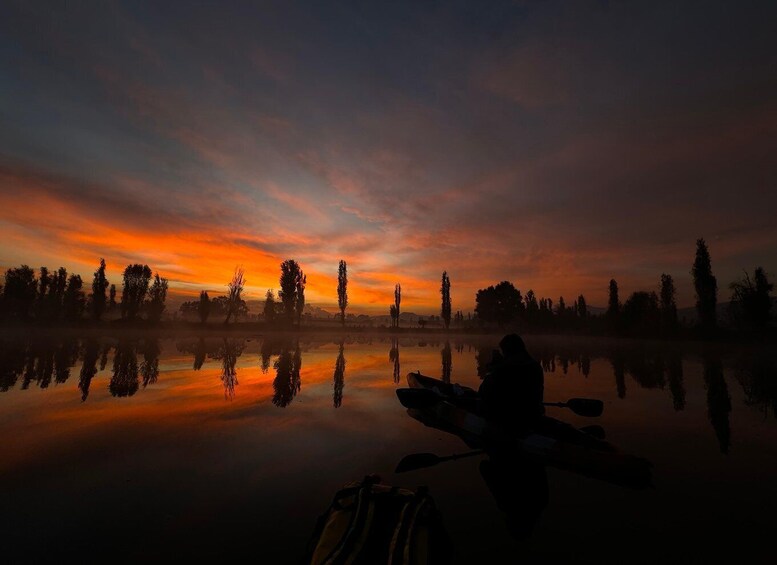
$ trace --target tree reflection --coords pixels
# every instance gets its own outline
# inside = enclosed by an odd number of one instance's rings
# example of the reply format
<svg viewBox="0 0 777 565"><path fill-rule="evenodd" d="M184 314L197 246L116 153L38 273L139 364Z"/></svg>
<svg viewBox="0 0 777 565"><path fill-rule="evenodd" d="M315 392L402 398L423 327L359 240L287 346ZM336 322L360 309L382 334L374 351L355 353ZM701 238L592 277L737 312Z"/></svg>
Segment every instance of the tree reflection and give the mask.
<svg viewBox="0 0 777 565"><path fill-rule="evenodd" d="M666 367L670 391L672 395L674 410L680 411L684 409L686 404L686 393L683 382L683 372L682 357L680 353L676 351L670 351L667 357Z"/></svg>
<svg viewBox="0 0 777 565"><path fill-rule="evenodd" d="M138 368L136 350L134 342L127 340L120 340L115 350L113 362L113 374L109 384L109 390L112 396L117 397L126 397L134 395L137 391L139 387Z"/></svg>
<svg viewBox="0 0 777 565"><path fill-rule="evenodd" d="M707 399L708 417L713 427L719 443L721 452L727 454L729 450L731 434L729 416L732 408L730 396L724 379L722 363L719 356L714 352L706 351L703 356L703 374L704 384L707 391Z"/></svg>
<svg viewBox="0 0 777 565"><path fill-rule="evenodd" d="M58 346L54 355L55 379L56 383L60 384L66 382L70 376L70 368L75 365L78 359L79 348L77 340L71 339L64 339Z"/></svg>
<svg viewBox="0 0 777 565"><path fill-rule="evenodd" d="M101 353L99 344L96 339L88 339L84 345L83 360L82 366L80 374L78 387L81 392L81 398L82 402L86 400L89 394L89 390L92 379L97 374L97 364Z"/></svg>
<svg viewBox="0 0 777 565"><path fill-rule="evenodd" d="M761 410L766 418L770 407L773 415L777 418L777 362L772 351L767 348L742 357L737 361L736 378L745 393L745 403Z"/></svg>
<svg viewBox="0 0 777 565"><path fill-rule="evenodd" d="M279 407L286 407L294 398L301 388L300 372L301 368L301 352L298 340L293 351L287 346L283 347L280 354L274 364L276 372L276 376L273 382L274 395L272 400L273 404Z"/></svg>
<svg viewBox="0 0 777 565"><path fill-rule="evenodd" d="M242 353L245 347L245 340L223 338L220 346L213 356L216 359L221 361L222 365L222 369L220 377L224 387L224 393L225 399L232 400L235 394L235 389L238 384L236 365L237 359Z"/></svg>
<svg viewBox="0 0 777 565"><path fill-rule="evenodd" d="M446 383L450 383L452 368L452 353L450 345L450 341L446 340L444 346L441 350L442 370L442 380Z"/></svg>
<svg viewBox="0 0 777 565"><path fill-rule="evenodd" d="M333 404L335 408L341 407L343 395L346 362L344 356L344 341L341 340L339 346L339 351L335 366L333 380L334 378L333 399Z"/></svg>
<svg viewBox="0 0 777 565"><path fill-rule="evenodd" d="M204 337L200 337L197 342L193 350L194 359L193 360L193 370L197 371L201 369L204 363L207 356L207 348Z"/></svg>
<svg viewBox="0 0 777 565"><path fill-rule="evenodd" d="M626 382L625 384L626 363L623 355L621 351L617 350L611 353L610 361L613 369L616 386L616 392L619 399L624 399L626 395Z"/></svg>
<svg viewBox="0 0 777 565"><path fill-rule="evenodd" d="M25 350L22 344L14 340L9 342L3 341L0 345L0 391L5 392L15 386L19 376L23 373L25 366Z"/></svg>
<svg viewBox="0 0 777 565"><path fill-rule="evenodd" d="M399 341L397 337L392 337L391 348L389 354L389 360L393 365L393 382L397 385L400 381L401 372L400 363L400 356Z"/></svg>
<svg viewBox="0 0 777 565"><path fill-rule="evenodd" d="M157 382L159 373L159 355L161 351L158 339L148 339L143 341L141 349L143 360L140 367L140 371L143 381L143 388L149 385Z"/></svg>

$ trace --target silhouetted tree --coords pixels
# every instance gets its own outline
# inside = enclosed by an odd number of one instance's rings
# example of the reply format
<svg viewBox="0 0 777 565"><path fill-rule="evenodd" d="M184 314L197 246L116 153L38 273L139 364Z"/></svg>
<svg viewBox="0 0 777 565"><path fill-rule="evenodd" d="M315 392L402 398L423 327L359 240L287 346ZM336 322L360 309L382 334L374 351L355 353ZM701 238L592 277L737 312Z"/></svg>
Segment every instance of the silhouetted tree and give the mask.
<svg viewBox="0 0 777 565"><path fill-rule="evenodd" d="M272 289L268 289L266 295L263 311L264 318L267 324L271 324L275 321L276 307L276 303L274 294Z"/></svg>
<svg viewBox="0 0 777 565"><path fill-rule="evenodd" d="M395 319L395 327L399 329L400 317L401 292L401 287L400 283L395 284L394 297Z"/></svg>
<svg viewBox="0 0 777 565"><path fill-rule="evenodd" d="M210 311L211 313L211 317L226 317L230 307L229 298L228 296L219 296L210 300L211 306ZM237 304L234 314L236 319L247 314L248 312L248 308L245 300L240 299Z"/></svg>
<svg viewBox="0 0 777 565"><path fill-rule="evenodd" d="M731 301L732 312L739 321L751 329L762 331L768 327L770 321L771 301L770 294L773 288L763 268L759 267L755 269L752 281L746 271L742 280L731 283L730 288L732 290Z"/></svg>
<svg viewBox="0 0 777 565"><path fill-rule="evenodd" d="M301 321L304 310L305 300L305 295L306 277L300 269L300 275L297 280L296 285L296 293L295 310L297 321L297 325L301 327Z"/></svg>
<svg viewBox="0 0 777 565"><path fill-rule="evenodd" d="M298 284L304 275L298 263L292 259L282 261L281 266L280 284L279 297L283 305L286 321L290 327L293 323L297 301L297 292Z"/></svg>
<svg viewBox="0 0 777 565"><path fill-rule="evenodd" d="M701 237L697 242L697 247L695 259L691 272L693 278L697 301L696 306L699 317L700 328L708 332L715 330L717 323L716 307L717 303L717 281L712 272L710 255L705 240Z"/></svg>
<svg viewBox="0 0 777 565"><path fill-rule="evenodd" d="M123 289L121 303L121 312L122 318L129 320L134 320L139 312L147 293L152 273L150 268L146 265L137 264L133 264L126 267L123 274Z"/></svg>
<svg viewBox="0 0 777 565"><path fill-rule="evenodd" d="M612 278L609 283L609 290L608 307L605 315L611 330L617 327L619 321L621 304L620 306L618 287L617 282Z"/></svg>
<svg viewBox="0 0 777 565"><path fill-rule="evenodd" d="M76 322L82 317L86 303L84 294L82 290L83 283L80 275L75 275L71 274L68 280L66 289L63 298L63 316L65 321L72 322Z"/></svg>
<svg viewBox="0 0 777 565"><path fill-rule="evenodd" d="M577 303L577 315L582 321L586 320L588 316L588 312L587 303L585 298L582 294L578 296Z"/></svg>
<svg viewBox="0 0 777 565"><path fill-rule="evenodd" d="M335 366L333 378L334 382L333 395L333 404L336 409L342 405L346 362L344 356L344 343L341 339L339 346L339 351Z"/></svg>
<svg viewBox="0 0 777 565"><path fill-rule="evenodd" d="M168 282L166 278L161 278L157 273L154 277L154 281L148 291L148 298L146 302L146 307L148 314L148 320L153 323L157 323L160 321L165 308L165 303L168 287Z"/></svg>
<svg viewBox="0 0 777 565"><path fill-rule="evenodd" d="M347 273L347 265L344 260L340 260L338 270L338 284L337 288L338 300L338 305L340 310L342 327L345 327L345 313L348 303L347 286L348 282Z"/></svg>
<svg viewBox="0 0 777 565"><path fill-rule="evenodd" d="M226 318L223 324L228 324L232 316L237 314L238 307L241 300L241 294L245 284L244 271L242 267L236 267L232 278L228 284L227 305L227 309Z"/></svg>
<svg viewBox="0 0 777 565"><path fill-rule="evenodd" d="M106 264L103 258L101 258L99 268L95 271L92 286L91 301L90 303L93 320L100 321L107 305L107 298L106 294L109 284L105 274Z"/></svg>
<svg viewBox="0 0 777 565"><path fill-rule="evenodd" d="M449 328L451 319L451 307L450 284L450 280L447 274L447 270L442 273L441 292L441 316L446 330Z"/></svg>
<svg viewBox="0 0 777 565"><path fill-rule="evenodd" d="M3 305L6 314L19 319L27 319L29 316L36 297L37 283L33 269L26 265L22 265L21 267L8 269L5 275L5 284L3 288Z"/></svg>
<svg viewBox="0 0 777 565"><path fill-rule="evenodd" d="M540 316L540 306L533 289L529 289L524 299L525 305L525 316L526 320L529 325L536 325ZM545 302L547 312L552 310L552 303L548 298Z"/></svg>
<svg viewBox="0 0 777 565"><path fill-rule="evenodd" d="M632 293L632 294L623 306L622 317L622 323L625 330L631 334L640 335L650 335L656 333L659 327L660 315L658 304L658 296L653 292L650 293L642 291Z"/></svg>
<svg viewBox="0 0 777 565"><path fill-rule="evenodd" d="M200 321L202 324L206 323L210 313L210 308L211 306L210 299L206 291L201 291L199 300L198 305L198 313Z"/></svg>
<svg viewBox="0 0 777 565"><path fill-rule="evenodd" d="M47 267L43 266L40 269L40 276L38 286L39 290L35 301L34 308L35 317L40 320L43 320L49 317L48 289L49 289L53 278L50 274Z"/></svg>
<svg viewBox="0 0 777 565"><path fill-rule="evenodd" d="M52 277L49 273L48 268L43 265L40 269L39 289L38 296L38 300L43 300L47 294L47 291L51 282Z"/></svg>
<svg viewBox="0 0 777 565"><path fill-rule="evenodd" d="M117 305L116 300L116 288L115 284L111 284L109 292L109 311L114 311Z"/></svg>
<svg viewBox="0 0 777 565"><path fill-rule="evenodd" d="M476 305L475 310L478 317L484 324L495 323L501 328L517 319L521 306L521 294L509 281L503 281L494 286L490 286L485 289L478 290L476 297ZM527 301L531 295L534 306L538 306L533 291L528 292Z"/></svg>
<svg viewBox="0 0 777 565"><path fill-rule="evenodd" d="M569 312L564 299L563 296L559 296L559 301L556 308L556 314L558 325L563 329L566 325Z"/></svg>
<svg viewBox="0 0 777 565"><path fill-rule="evenodd" d="M661 274L660 304L661 328L663 332L668 334L674 332L677 328L677 310L675 300L675 296L676 292L672 276L667 274Z"/></svg>

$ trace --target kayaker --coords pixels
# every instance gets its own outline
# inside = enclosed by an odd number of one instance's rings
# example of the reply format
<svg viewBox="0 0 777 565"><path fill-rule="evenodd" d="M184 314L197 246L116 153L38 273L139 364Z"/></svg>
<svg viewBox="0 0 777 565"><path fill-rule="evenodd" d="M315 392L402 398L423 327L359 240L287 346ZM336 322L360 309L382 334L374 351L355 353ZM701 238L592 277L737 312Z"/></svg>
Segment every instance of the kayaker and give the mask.
<svg viewBox="0 0 777 565"><path fill-rule="evenodd" d="M500 351L496 351L489 370L479 388L479 395L489 416L513 428L530 428L544 413L543 399L544 391L544 375L541 365L529 354L521 337L514 333L503 337L499 344Z"/></svg>

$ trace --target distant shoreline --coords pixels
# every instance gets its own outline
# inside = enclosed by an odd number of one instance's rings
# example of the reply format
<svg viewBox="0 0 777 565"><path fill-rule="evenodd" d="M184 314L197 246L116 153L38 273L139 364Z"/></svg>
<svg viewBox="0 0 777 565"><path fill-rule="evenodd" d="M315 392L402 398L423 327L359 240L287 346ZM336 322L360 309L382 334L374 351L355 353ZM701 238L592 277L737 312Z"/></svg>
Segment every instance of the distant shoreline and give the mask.
<svg viewBox="0 0 777 565"><path fill-rule="evenodd" d="M269 327L261 322L238 322L229 324L170 321L153 325L139 321L131 324L118 320L113 322L87 323L74 325L0 324L0 337L56 336L66 334L82 337L115 337L148 335L156 337L214 336L231 335L253 337L268 335L310 336L321 335L345 336L352 335L371 335L389 338L394 337L432 337L445 339L466 338L491 338L515 332L525 336L579 339L610 339L619 341L705 343L777 344L777 331L772 330L762 334L743 333L738 331L722 330L712 336L704 336L693 329L684 329L671 336L641 335L625 335L595 332L562 332L534 331L513 327L480 329L474 328L436 328L402 327L398 328L340 325L304 325L298 328Z"/></svg>

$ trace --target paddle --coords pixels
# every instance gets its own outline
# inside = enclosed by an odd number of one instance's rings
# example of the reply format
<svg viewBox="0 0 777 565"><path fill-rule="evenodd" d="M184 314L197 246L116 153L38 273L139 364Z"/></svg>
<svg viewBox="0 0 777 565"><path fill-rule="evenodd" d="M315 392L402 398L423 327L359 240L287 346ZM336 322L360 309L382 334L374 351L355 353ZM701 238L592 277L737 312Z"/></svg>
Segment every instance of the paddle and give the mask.
<svg viewBox="0 0 777 565"><path fill-rule="evenodd" d="M442 462L483 454L484 450L481 449L461 454L454 454L443 458L431 453L418 453L407 455L400 461L395 470L395 473L401 473L411 471L436 465Z"/></svg>
<svg viewBox="0 0 777 565"><path fill-rule="evenodd" d="M446 398L445 396L438 394L430 389L420 388L398 388L396 393L402 405L408 408L414 408L421 409L431 407L437 402ZM564 407L568 408L579 415L587 417L597 417L601 415L603 411L603 404L602 400L581 398L573 398L565 402L544 402L543 405L547 406Z"/></svg>

